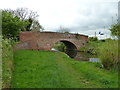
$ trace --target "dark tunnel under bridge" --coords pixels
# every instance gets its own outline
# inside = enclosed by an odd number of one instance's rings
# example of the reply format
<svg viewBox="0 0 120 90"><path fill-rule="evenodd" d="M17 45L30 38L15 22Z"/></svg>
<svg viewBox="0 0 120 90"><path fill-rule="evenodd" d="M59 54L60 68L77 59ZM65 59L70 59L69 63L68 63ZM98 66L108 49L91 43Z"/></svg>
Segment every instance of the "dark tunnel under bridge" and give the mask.
<svg viewBox="0 0 120 90"><path fill-rule="evenodd" d="M72 42L64 40L59 41L63 43L64 43L67 48L65 52L66 54L72 58L74 58L76 56L77 52L77 48Z"/></svg>

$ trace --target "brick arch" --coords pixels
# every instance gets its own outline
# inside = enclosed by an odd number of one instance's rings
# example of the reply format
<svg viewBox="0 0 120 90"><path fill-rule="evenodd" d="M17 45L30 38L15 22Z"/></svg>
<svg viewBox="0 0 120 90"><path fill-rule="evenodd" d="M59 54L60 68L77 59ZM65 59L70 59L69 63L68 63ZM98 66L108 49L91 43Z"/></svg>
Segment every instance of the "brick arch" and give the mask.
<svg viewBox="0 0 120 90"><path fill-rule="evenodd" d="M77 48L75 44L73 42L65 40L61 40L60 42L62 42L67 46L67 50L68 51L64 52L72 58L74 58L77 54Z"/></svg>
<svg viewBox="0 0 120 90"><path fill-rule="evenodd" d="M20 41L21 43L16 44L14 48L15 49L22 49L37 50L43 50L47 51L51 50L51 49L54 44L55 43L59 41L61 41L65 43L69 48L69 52L70 50L70 48L78 50L84 45L85 45L85 44L88 40L88 36L79 34L73 34L69 33L69 34L64 33L52 32L44 32L34 31L30 31L28 32L21 32L20 35Z"/></svg>
<svg viewBox="0 0 120 90"><path fill-rule="evenodd" d="M63 42L69 49L70 50L77 50L77 46L72 42L68 40L60 40L60 42Z"/></svg>
<svg viewBox="0 0 120 90"><path fill-rule="evenodd" d="M59 39L61 40L56 40L56 41L51 44L53 44L52 47L56 44L54 43L62 42L67 46L70 48L70 45L73 50L73 47L76 51L77 49L77 45L73 42L69 40Z"/></svg>
<svg viewBox="0 0 120 90"><path fill-rule="evenodd" d="M72 58L76 56L77 52L77 48L75 44L73 44L75 43L68 40L66 40L62 39L64 40L59 40L53 43L52 48L56 43L61 42L63 42L67 48L66 52L64 52Z"/></svg>

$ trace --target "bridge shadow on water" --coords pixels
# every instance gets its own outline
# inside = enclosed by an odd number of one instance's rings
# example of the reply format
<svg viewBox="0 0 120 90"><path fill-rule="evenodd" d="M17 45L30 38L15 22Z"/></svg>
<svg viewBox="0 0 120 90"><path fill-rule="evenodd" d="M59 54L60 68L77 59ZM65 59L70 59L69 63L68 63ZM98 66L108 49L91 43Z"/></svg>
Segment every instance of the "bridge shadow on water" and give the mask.
<svg viewBox="0 0 120 90"><path fill-rule="evenodd" d="M65 53L71 57L72 58L74 58L77 54L77 47L71 42L62 40L59 42L63 42L67 48L65 52Z"/></svg>
<svg viewBox="0 0 120 90"><path fill-rule="evenodd" d="M86 61L95 62L99 62L99 58L95 55L91 55L90 53L80 52L78 51L76 46L71 42L69 41L62 40L56 43L61 43L61 42L65 45L66 49L61 52L65 52L69 57L74 59L78 61ZM59 49L58 51L60 51Z"/></svg>
<svg viewBox="0 0 120 90"><path fill-rule="evenodd" d="M68 50L65 52L69 57L73 58L76 57L77 53L77 50Z"/></svg>
<svg viewBox="0 0 120 90"><path fill-rule="evenodd" d="M72 42L64 40L60 40L62 41L56 42L54 47L56 51L61 51L66 53L69 57L74 58L77 54L77 48Z"/></svg>
<svg viewBox="0 0 120 90"><path fill-rule="evenodd" d="M75 60L79 61L83 61L96 62L101 62L97 55L91 55L90 53L80 52L76 50L67 50L69 51L65 52L67 55Z"/></svg>

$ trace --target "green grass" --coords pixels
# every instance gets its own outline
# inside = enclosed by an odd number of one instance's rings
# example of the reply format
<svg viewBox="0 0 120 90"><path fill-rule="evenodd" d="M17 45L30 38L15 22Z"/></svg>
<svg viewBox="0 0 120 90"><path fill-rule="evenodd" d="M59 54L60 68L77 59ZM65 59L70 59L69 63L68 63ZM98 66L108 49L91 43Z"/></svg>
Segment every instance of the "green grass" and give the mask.
<svg viewBox="0 0 120 90"><path fill-rule="evenodd" d="M86 43L85 47L80 48L80 51L92 53L90 54L97 54L98 48L98 46L102 43L104 42L96 41L88 41L90 42Z"/></svg>
<svg viewBox="0 0 120 90"><path fill-rule="evenodd" d="M100 45L98 49L99 58L101 59L102 63L106 69L110 69L113 68L117 70L118 70L119 61L118 54L118 40L110 40L108 41L107 41Z"/></svg>
<svg viewBox="0 0 120 90"><path fill-rule="evenodd" d="M11 87L14 88L117 88L118 86L118 73L116 72L113 73L113 72L98 68L96 63L88 62L76 61L68 57L63 53L57 52L39 51L21 50L19 50L15 52L14 57L14 69L12 79Z"/></svg>
<svg viewBox="0 0 120 90"><path fill-rule="evenodd" d="M11 39L2 39L2 88L9 88L10 86L12 74L13 66L13 50L12 46L13 46L15 42Z"/></svg>
<svg viewBox="0 0 120 90"><path fill-rule="evenodd" d="M95 56L101 59L99 60L101 60L104 67L104 68L109 69L113 69L118 70L119 61L118 54L119 50L118 52L118 40L106 39L104 40L94 41L90 41L87 43L86 43L85 47L80 48L80 51L85 52L92 53L90 54L97 55Z"/></svg>

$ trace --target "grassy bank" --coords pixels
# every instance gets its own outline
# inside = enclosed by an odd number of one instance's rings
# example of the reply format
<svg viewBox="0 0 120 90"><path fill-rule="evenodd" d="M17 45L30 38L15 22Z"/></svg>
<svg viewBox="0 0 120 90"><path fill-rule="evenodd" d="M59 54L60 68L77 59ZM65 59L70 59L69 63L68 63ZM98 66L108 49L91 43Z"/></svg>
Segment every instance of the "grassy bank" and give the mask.
<svg viewBox="0 0 120 90"><path fill-rule="evenodd" d="M90 53L94 55L97 55L98 59L99 57L102 62L103 66L107 69L113 69L118 70L119 61L118 58L119 60L118 55L118 51L119 53L118 48L118 40L106 39L104 40L90 41L84 46L86 47L81 48L80 51Z"/></svg>
<svg viewBox="0 0 120 90"><path fill-rule="evenodd" d="M11 87L14 88L55 88L114 88L118 87L118 73L109 71L99 68L97 64L90 62L84 62L76 61L68 57L64 54L59 52L38 51L20 50L18 52L17 50L14 56L14 71L13 73Z"/></svg>
<svg viewBox="0 0 120 90"><path fill-rule="evenodd" d="M98 49L98 53L100 60L101 58L102 63L106 69L113 69L118 70L119 61L118 54L118 40L109 40L105 42L100 45L99 45Z"/></svg>
<svg viewBox="0 0 120 90"><path fill-rule="evenodd" d="M11 39L2 39L2 87L5 88L9 88L10 86L12 74L13 66L13 48L12 48L15 42Z"/></svg>
<svg viewBox="0 0 120 90"><path fill-rule="evenodd" d="M94 54L97 55L98 53L98 48L101 44L105 43L101 41L90 41L87 43L86 44L84 47L80 48L80 51L90 53L94 55Z"/></svg>

